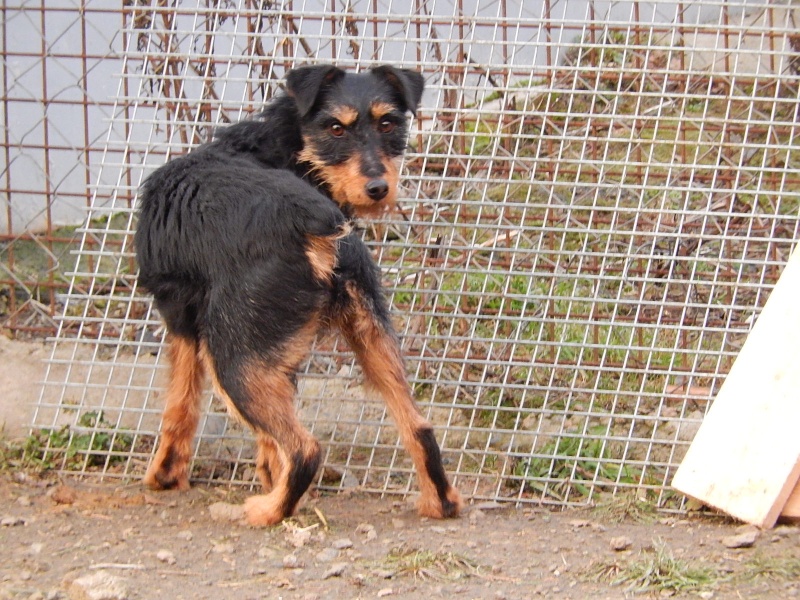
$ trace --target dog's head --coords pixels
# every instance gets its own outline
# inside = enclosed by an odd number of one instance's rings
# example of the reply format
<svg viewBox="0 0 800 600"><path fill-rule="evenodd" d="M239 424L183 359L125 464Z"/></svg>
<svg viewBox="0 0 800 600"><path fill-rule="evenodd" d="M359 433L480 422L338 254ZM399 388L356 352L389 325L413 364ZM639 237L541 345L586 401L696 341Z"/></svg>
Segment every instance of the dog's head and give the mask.
<svg viewBox="0 0 800 600"><path fill-rule="evenodd" d="M346 211L362 215L374 215L391 207L396 202L399 173L399 162L407 143L407 112L416 113L425 86L422 76L414 71L382 65L364 73L348 73L333 66L324 65L298 68L289 72L286 79L287 93L295 101L299 115L303 147L297 161L308 166L309 174L327 190L334 201Z"/></svg>

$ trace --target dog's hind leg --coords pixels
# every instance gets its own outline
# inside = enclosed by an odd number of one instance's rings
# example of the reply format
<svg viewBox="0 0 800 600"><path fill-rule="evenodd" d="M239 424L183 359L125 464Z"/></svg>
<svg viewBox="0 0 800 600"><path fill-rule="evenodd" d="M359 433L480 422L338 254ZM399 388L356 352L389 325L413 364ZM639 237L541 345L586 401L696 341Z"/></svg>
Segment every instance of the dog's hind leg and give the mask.
<svg viewBox="0 0 800 600"><path fill-rule="evenodd" d="M153 489L177 489L184 490L189 488L188 464L190 459L192 442L199 420L199 400L203 383L204 369L198 353L199 349L196 339L170 334L167 341L167 348L171 371L166 397L166 404L162 418L161 437L157 452L144 478L144 484Z"/></svg>
<svg viewBox="0 0 800 600"><path fill-rule="evenodd" d="M443 466L439 447L430 424L424 419L414 401L405 374L405 369L399 345L387 317L381 318L375 310L383 310L362 293L353 282L348 282L345 287L349 300L338 317L337 324L354 352L368 382L374 386L384 399L391 415L396 423L404 446L411 456L417 471L421 494L417 509L421 515L437 518L456 517L463 505L459 492L449 484Z"/></svg>
<svg viewBox="0 0 800 600"><path fill-rule="evenodd" d="M252 525L261 526L275 524L294 513L298 503L312 481L320 462L321 454L319 443L301 424L294 409L294 375L302 359L306 356L316 329L316 321L311 321L309 325L280 345L268 357L255 355L243 356L210 347L203 352L217 392L227 403L229 411L251 427L257 435L258 452L256 461L258 477L268 493L251 497L245 503L246 520Z"/></svg>
<svg viewBox="0 0 800 600"><path fill-rule="evenodd" d="M273 478L277 478L282 473L284 465L280 456L279 448L274 438L266 433L260 433L257 437L256 473L260 481L265 492L270 492L273 488Z"/></svg>

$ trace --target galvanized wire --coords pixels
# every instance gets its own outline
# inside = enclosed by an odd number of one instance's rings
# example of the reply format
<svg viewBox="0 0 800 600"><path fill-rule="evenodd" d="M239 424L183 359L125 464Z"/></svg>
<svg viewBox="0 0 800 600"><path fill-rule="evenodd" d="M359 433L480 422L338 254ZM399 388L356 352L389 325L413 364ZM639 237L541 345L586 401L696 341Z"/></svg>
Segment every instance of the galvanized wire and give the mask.
<svg viewBox="0 0 800 600"><path fill-rule="evenodd" d="M603 493L631 493L667 510L681 510L683 500L668 487L672 476L795 244L800 220L799 138L800 42L793 4L774 2L425 1L195 1L173 5L140 0L126 4L116 42L120 76L90 211L35 418L41 461L88 476L134 478L142 475L157 437L165 365L160 352L163 331L146 295L137 288L131 242L136 190L145 176L165 161L209 139L214 127L249 117L276 93L288 67L325 60L358 70L385 62L421 70L428 86L410 138L399 212L383 222L366 224L364 234L382 269L417 399L436 429L448 468L467 497L564 505L592 503ZM321 337L298 380L298 410L326 450L318 485L332 490L353 486L380 493L409 494L415 489L410 462L380 401L364 388L349 351L332 336ZM208 393L193 458L193 480L254 486L253 451L249 433L224 417L222 405Z"/></svg>

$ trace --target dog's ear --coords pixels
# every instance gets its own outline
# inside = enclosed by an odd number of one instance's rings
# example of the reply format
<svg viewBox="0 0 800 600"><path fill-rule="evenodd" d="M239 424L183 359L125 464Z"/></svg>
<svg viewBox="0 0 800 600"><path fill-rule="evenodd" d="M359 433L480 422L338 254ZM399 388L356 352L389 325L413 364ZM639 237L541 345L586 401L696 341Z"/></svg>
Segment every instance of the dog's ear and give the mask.
<svg viewBox="0 0 800 600"><path fill-rule="evenodd" d="M421 100L424 87L424 78L419 72L407 69L401 69L386 65L372 68L372 73L383 79L396 91L398 98L403 104L405 109L415 115Z"/></svg>
<svg viewBox="0 0 800 600"><path fill-rule="evenodd" d="M331 65L318 65L297 68L289 71L286 77L286 86L288 93L295 101L301 117L306 116L316 105L323 91L345 75L344 71Z"/></svg>

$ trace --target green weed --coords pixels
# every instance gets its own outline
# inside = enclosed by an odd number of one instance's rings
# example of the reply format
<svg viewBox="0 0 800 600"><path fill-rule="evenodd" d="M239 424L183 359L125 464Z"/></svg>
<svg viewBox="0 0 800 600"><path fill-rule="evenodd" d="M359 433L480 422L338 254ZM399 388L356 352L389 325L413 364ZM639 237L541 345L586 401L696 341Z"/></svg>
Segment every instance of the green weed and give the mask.
<svg viewBox="0 0 800 600"><path fill-rule="evenodd" d="M113 425L104 420L103 411L91 411L83 414L78 420L76 427L72 428L68 425L52 430L39 430L28 437L23 444L22 455L22 465L43 470L62 468L69 470L78 470L84 467L93 467L102 466L107 463L112 464L124 460L122 454L131 451L133 444L133 436L114 432Z"/></svg>
<svg viewBox="0 0 800 600"><path fill-rule="evenodd" d="M724 580L725 576L716 569L676 559L663 541L656 539L651 550L643 552L640 557L626 564L612 563L598 563L589 571L588 578L610 582L613 585L625 585L627 591L638 593L657 592L676 593L691 590L700 590L708 588Z"/></svg>

